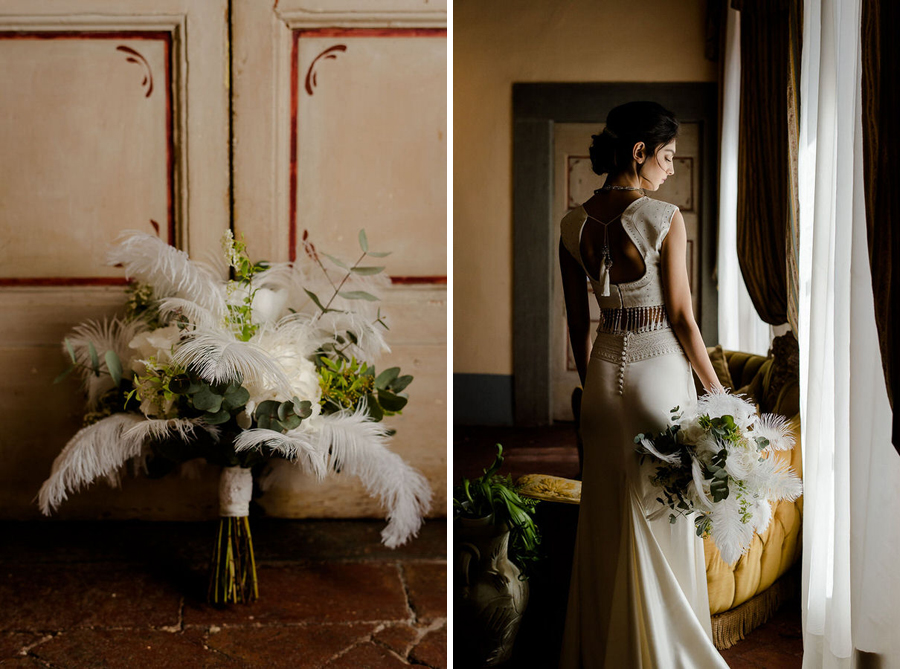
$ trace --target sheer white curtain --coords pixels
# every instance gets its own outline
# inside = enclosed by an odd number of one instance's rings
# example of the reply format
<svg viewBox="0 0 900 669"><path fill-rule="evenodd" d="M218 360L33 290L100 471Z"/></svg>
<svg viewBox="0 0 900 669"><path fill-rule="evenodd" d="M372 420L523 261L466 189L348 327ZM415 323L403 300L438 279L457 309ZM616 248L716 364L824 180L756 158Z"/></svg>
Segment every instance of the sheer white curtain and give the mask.
<svg viewBox="0 0 900 669"><path fill-rule="evenodd" d="M740 271L736 249L736 238L739 111L741 66L740 61L740 12L731 8L728 2L723 91L722 134L720 162L718 254L717 258L719 342L724 348L766 355L771 342L771 327L760 319L753 305Z"/></svg>
<svg viewBox="0 0 900 669"><path fill-rule="evenodd" d="M900 551L900 460L890 443L890 410L884 385L875 325L866 235L862 179L860 76L860 0L805 0L801 76L800 173L800 330L802 438L805 488L803 542L803 592L804 668L900 667L900 573L895 564Z"/></svg>

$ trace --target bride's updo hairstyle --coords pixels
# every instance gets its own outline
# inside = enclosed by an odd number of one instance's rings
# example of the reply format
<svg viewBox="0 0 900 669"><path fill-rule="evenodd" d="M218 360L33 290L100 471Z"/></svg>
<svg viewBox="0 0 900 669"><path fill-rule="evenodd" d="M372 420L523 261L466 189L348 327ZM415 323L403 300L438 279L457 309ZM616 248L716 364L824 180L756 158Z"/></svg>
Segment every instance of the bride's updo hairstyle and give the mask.
<svg viewBox="0 0 900 669"><path fill-rule="evenodd" d="M654 156L659 148L669 143L677 137L679 129L679 123L672 112L652 101L634 101L617 106L610 111L607 117L605 130L599 134L592 136L593 141L590 148L590 156L593 172L599 175L606 174L615 174L628 168L632 162L632 149L637 142L644 142L647 156Z"/></svg>

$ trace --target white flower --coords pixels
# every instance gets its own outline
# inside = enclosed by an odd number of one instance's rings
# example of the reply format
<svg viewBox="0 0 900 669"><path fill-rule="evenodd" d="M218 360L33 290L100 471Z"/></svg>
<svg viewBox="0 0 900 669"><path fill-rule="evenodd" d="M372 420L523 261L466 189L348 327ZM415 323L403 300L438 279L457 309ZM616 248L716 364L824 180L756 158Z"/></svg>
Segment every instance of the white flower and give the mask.
<svg viewBox="0 0 900 669"><path fill-rule="evenodd" d="M146 371L144 362L152 356L161 364L171 363L171 355L174 345L180 340L181 332L177 325L170 325L166 327L140 333L133 338L128 344L129 348L136 351L136 358L132 363L132 370L140 375Z"/></svg>
<svg viewBox="0 0 900 669"><path fill-rule="evenodd" d="M266 288L260 288L255 291L252 303L252 316L253 322L258 324L268 322L275 322L284 314L286 307L289 293L285 290L273 290Z"/></svg>

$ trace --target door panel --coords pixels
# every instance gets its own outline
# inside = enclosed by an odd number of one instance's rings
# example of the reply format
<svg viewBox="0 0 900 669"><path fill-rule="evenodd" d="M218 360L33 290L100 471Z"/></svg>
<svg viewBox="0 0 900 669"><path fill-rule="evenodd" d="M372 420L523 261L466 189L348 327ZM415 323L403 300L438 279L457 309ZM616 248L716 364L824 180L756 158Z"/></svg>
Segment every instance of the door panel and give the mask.
<svg viewBox="0 0 900 669"><path fill-rule="evenodd" d="M6 371L0 384L0 411L19 418L8 423L0 440L0 518L28 518L40 515L33 500L59 450L79 427L84 407L73 382L51 385L65 365L60 342L72 327L88 318L102 319L123 310L124 271L104 265L105 251L123 229L150 231L197 257L218 249L219 239L229 223L227 2L214 0L90 0L52 1L6 0L0 8L0 309L0 363ZM65 518L127 517L191 519L209 516L216 508L215 486L133 479L119 492L101 484L72 497L58 514Z"/></svg>
<svg viewBox="0 0 900 669"><path fill-rule="evenodd" d="M400 0L377 3L349 0L334 3L282 0L275 6L243 0L233 3L235 232L244 235L254 257L285 261L301 255L304 235L320 250L354 261L358 254L357 232L365 227L373 249L393 251L382 263L393 280L381 303L390 329L386 336L393 351L376 362L379 369L396 365L416 378L408 390L411 400L403 415L387 419L397 432L390 446L427 477L435 494L431 516L446 513L446 353L446 149L446 3ZM356 480L335 476L319 484L290 469L288 482L259 499L268 514L285 517L380 517L383 513L377 500L371 499Z"/></svg>

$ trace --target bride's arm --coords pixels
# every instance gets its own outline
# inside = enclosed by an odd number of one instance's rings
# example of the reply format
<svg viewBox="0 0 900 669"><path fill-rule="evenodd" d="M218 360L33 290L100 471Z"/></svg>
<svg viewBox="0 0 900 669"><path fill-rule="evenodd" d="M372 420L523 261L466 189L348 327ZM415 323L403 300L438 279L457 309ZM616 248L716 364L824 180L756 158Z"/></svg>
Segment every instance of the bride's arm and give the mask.
<svg viewBox="0 0 900 669"><path fill-rule="evenodd" d="M559 256L566 308L566 314L572 350L579 376L583 387L585 382L590 343L589 333L590 329L590 318L586 277L577 262L560 241L559 250Z"/></svg>
<svg viewBox="0 0 900 669"><path fill-rule="evenodd" d="M692 366L706 390L723 389L715 373L701 334L694 317L686 261L686 231L683 217L680 211L676 210L668 233L663 242L661 253L661 267L664 296L668 318Z"/></svg>

